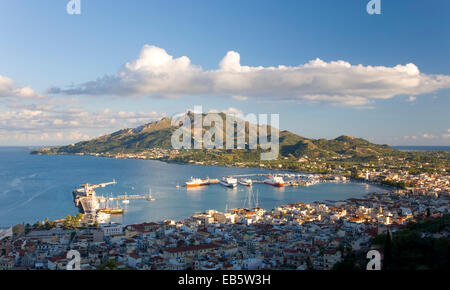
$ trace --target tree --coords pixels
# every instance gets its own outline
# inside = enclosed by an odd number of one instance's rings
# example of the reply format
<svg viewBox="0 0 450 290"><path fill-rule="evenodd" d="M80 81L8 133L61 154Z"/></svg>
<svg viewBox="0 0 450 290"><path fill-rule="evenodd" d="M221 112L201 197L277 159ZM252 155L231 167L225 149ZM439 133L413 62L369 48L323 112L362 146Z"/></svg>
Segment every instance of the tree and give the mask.
<svg viewBox="0 0 450 290"><path fill-rule="evenodd" d="M388 269L390 268L392 259L392 246L391 235L388 228L384 246L384 255L383 268L387 270Z"/></svg>
<svg viewBox="0 0 450 290"><path fill-rule="evenodd" d="M42 227L42 223L39 221L37 221L33 226L34 229L38 230Z"/></svg>

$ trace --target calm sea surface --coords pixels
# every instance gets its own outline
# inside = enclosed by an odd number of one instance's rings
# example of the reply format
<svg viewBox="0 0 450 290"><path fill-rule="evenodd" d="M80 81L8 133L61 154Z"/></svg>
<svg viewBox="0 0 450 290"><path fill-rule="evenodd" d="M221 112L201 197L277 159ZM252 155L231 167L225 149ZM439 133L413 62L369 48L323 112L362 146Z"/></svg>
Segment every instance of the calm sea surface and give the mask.
<svg viewBox="0 0 450 290"><path fill-rule="evenodd" d="M33 223L44 218L55 219L64 218L67 214L74 215L78 213L72 198L72 190L82 183L101 183L116 179L118 184L95 190L98 195L114 196L124 194L148 194L150 188L156 200L152 202L145 200L130 200L124 215L113 220L127 224L168 219L182 220L195 212L213 209L224 211L226 207L246 207L249 191L247 187L239 186L235 189L228 189L218 184L212 185L195 190L188 190L184 187L176 188L177 184L183 185L191 176L218 178L229 175L242 174L267 173L268 170L191 165L168 164L163 162L147 160L134 160L73 156L59 156L29 155L30 150L22 147L0 147L0 228L24 222ZM253 184L253 196L258 196L259 206L266 209L271 209L278 205L294 202L307 202L344 199L354 197L360 197L367 193L386 191L382 187L357 183L336 184L332 183L323 183L308 187L287 187L282 189L260 184Z"/></svg>
<svg viewBox="0 0 450 290"><path fill-rule="evenodd" d="M441 151L450 152L450 146L392 146L393 148L404 151Z"/></svg>

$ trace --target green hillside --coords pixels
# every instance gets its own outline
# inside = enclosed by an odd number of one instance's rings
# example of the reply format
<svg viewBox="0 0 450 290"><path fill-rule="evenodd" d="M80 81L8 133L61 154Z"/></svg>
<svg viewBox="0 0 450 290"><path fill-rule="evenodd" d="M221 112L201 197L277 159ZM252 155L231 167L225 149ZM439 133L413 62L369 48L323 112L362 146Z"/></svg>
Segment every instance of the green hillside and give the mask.
<svg viewBox="0 0 450 290"><path fill-rule="evenodd" d="M164 118L136 128L129 128L125 129L87 141L80 142L66 146L43 148L32 153L45 154L72 154L83 153L87 154L98 153L136 153L155 148L168 149L172 149L171 142L171 137L176 128L171 126L171 118ZM386 145L377 145L369 142L363 139L346 136L341 136L335 139L330 140L324 139L308 139L288 131L279 131L280 143L280 156L300 158L306 156L312 158L329 158L343 156L348 156L354 158L371 158L388 154L394 154L398 151ZM254 154L256 150L232 150L233 152L238 151L240 155L247 155L250 159L259 154ZM246 136L246 141L248 141L249 122L246 122L245 130ZM214 154L219 155L226 150L214 150ZM224 142L226 142L225 129L225 120L224 123ZM210 129L207 127L203 129L203 133ZM189 113L191 120L193 119L193 114ZM220 114L223 120L226 115ZM237 128L233 129L236 133Z"/></svg>

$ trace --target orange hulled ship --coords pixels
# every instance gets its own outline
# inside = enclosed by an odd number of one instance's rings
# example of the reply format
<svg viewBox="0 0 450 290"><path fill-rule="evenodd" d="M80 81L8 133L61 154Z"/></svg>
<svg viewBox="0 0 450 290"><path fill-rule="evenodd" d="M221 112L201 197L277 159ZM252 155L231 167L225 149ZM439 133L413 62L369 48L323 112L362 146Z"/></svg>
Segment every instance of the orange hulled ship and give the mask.
<svg viewBox="0 0 450 290"><path fill-rule="evenodd" d="M205 186L210 184L211 183L209 179L210 178L205 179L195 178L191 177L191 180L187 182L186 183L186 187L190 188L193 187Z"/></svg>

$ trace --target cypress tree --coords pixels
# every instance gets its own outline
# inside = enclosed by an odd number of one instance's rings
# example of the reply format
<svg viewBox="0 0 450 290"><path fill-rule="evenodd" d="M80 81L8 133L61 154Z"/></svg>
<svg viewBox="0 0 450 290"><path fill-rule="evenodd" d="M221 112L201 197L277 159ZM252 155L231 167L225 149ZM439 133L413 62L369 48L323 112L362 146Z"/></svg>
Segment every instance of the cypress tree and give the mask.
<svg viewBox="0 0 450 290"><path fill-rule="evenodd" d="M384 249L384 255L383 268L386 270L390 269L392 260L392 244L391 237L389 229L387 231L387 235L385 240Z"/></svg>

